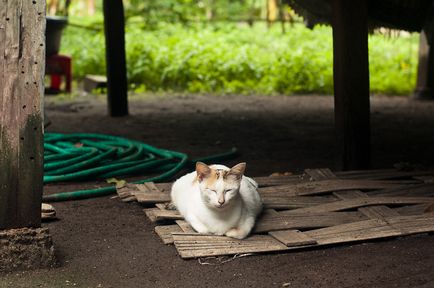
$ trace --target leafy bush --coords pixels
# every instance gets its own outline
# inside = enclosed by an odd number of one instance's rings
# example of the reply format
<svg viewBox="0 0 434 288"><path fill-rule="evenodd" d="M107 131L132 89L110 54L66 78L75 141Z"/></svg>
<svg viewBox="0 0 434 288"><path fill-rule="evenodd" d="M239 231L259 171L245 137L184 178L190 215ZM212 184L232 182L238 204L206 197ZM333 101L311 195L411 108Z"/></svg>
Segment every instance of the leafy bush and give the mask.
<svg viewBox="0 0 434 288"><path fill-rule="evenodd" d="M309 30L300 24L296 24L283 35L277 24L269 30L264 24L251 26L237 24L201 25L189 27L173 24L160 24L158 29L153 31L145 31L132 23L126 29L128 76L131 87L143 91L174 91L208 93L231 93L282 94L307 93L332 93L333 87L332 58L332 36L330 27L317 27L313 30ZM393 94L409 94L414 88L417 62L417 35L389 38L379 35L372 35L370 39L370 56L371 90L376 93ZM84 30L74 27L68 27L62 41L62 53L73 55L74 73L75 77L82 77L86 74L104 74L105 69L104 40L102 32Z"/></svg>
<svg viewBox="0 0 434 288"><path fill-rule="evenodd" d="M215 21L231 19L244 19L261 18L261 12L266 9L264 3L253 0L221 0L215 1L179 0L131 0L125 1L125 13L127 18L134 17L139 17L143 24L149 29L153 29L162 22L171 23L180 23L187 24L192 21L206 21L210 20Z"/></svg>

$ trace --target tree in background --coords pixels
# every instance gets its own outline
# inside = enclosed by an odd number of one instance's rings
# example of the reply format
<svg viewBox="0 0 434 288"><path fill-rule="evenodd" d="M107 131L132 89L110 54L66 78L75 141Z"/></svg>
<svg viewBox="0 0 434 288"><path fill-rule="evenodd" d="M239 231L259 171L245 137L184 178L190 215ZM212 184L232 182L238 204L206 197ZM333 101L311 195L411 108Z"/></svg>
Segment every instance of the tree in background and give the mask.
<svg viewBox="0 0 434 288"><path fill-rule="evenodd" d="M284 22L292 22L296 17L292 10L281 0L161 0L157 1L153 0L123 0L125 11L125 15L127 19L134 19L134 22L138 23L142 22L146 29L152 29L157 28L160 23L175 23L188 24L192 22L245 22L251 25L255 22L260 21L267 21L269 26L278 20L282 22L282 28L284 28ZM102 16L102 0L47 0L49 14L54 15L68 15L67 11L70 2L69 12L73 16L92 16L96 14ZM98 22L102 18L98 17L94 19Z"/></svg>
<svg viewBox="0 0 434 288"><path fill-rule="evenodd" d="M64 16L68 16L71 3L71 0L47 0L47 15ZM93 16L95 13L97 8L96 1L98 0L74 0L73 2L74 14L79 15Z"/></svg>
<svg viewBox="0 0 434 288"><path fill-rule="evenodd" d="M47 0L47 6L46 4L47 10L47 15L56 16L68 16L68 11L70 4L71 1L69 0Z"/></svg>
<svg viewBox="0 0 434 288"><path fill-rule="evenodd" d="M262 1L254 0L162 0L158 1L148 0L125 0L126 17L141 17L145 23L152 26L160 22L176 23L177 22L185 23L195 21L248 21L252 19L259 18L264 7Z"/></svg>

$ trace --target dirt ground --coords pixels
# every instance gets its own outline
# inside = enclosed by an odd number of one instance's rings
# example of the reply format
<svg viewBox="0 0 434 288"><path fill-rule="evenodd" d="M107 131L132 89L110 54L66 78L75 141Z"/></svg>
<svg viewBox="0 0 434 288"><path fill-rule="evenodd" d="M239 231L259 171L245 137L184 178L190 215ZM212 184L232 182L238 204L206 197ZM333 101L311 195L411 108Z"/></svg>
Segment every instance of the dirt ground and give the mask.
<svg viewBox="0 0 434 288"><path fill-rule="evenodd" d="M154 225L149 222L142 211L142 207L135 203L126 204L109 197L54 204L60 220L44 224L52 233L59 262L58 268L0 274L0 287L426 287L434 287L434 236L423 235L322 249L244 257L220 265L201 265L198 260L183 260L177 256L174 246L164 246L153 231ZM221 152L235 146L241 151L241 156L225 163L232 164L238 161L248 161L247 174L251 176L268 175L277 171L301 172L305 168L329 167L337 170L333 123L333 97L320 96L272 97L240 96L225 97L188 96L158 96L130 102L131 116L120 118L108 118L105 102L83 98L71 102L47 100L47 113L53 123L47 130L51 132L94 132L112 134L140 140L159 147L185 152L195 157ZM391 168L395 163L406 162L432 167L434 162L434 102L419 102L400 97L372 97L372 130L373 168ZM82 187L95 187L101 183L95 182L84 184L61 184L45 186L46 193L75 190ZM215 259L206 259L212 264L219 264Z"/></svg>

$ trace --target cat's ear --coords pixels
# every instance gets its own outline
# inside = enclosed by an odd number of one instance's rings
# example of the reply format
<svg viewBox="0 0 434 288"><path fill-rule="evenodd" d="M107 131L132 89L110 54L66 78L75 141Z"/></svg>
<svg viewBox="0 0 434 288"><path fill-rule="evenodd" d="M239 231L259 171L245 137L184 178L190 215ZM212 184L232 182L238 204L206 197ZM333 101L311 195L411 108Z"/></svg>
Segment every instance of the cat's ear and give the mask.
<svg viewBox="0 0 434 288"><path fill-rule="evenodd" d="M202 181L203 179L208 177L211 173L211 168L204 163L200 162L196 162L196 171L199 181Z"/></svg>
<svg viewBox="0 0 434 288"><path fill-rule="evenodd" d="M228 176L234 176L237 180L241 179L245 171L246 165L245 161L236 165L231 168L228 174Z"/></svg>

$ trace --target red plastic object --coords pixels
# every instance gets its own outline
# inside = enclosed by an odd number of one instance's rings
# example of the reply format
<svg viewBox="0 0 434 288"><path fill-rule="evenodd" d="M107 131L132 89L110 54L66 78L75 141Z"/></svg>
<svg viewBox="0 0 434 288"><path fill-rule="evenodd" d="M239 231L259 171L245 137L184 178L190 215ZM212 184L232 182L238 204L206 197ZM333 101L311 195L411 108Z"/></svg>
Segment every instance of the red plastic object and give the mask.
<svg viewBox="0 0 434 288"><path fill-rule="evenodd" d="M69 93L71 92L72 70L72 58L68 56L56 54L46 57L46 75L50 75L50 90L55 91L61 91L62 76L66 77L65 78L65 91Z"/></svg>

